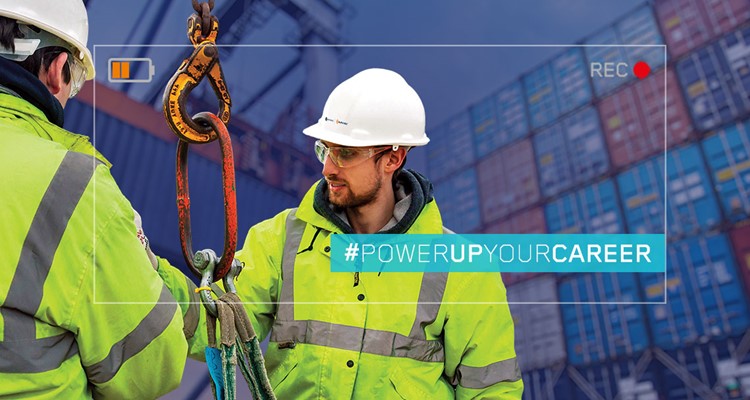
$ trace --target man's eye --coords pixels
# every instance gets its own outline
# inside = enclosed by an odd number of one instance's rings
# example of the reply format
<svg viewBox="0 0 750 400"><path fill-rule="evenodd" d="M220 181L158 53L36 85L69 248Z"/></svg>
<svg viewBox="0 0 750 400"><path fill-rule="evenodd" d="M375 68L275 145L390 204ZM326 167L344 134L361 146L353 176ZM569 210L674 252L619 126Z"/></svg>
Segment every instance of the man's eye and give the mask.
<svg viewBox="0 0 750 400"><path fill-rule="evenodd" d="M357 151L353 149L342 148L340 149L339 150L339 157L343 159L349 159L353 158L357 155Z"/></svg>

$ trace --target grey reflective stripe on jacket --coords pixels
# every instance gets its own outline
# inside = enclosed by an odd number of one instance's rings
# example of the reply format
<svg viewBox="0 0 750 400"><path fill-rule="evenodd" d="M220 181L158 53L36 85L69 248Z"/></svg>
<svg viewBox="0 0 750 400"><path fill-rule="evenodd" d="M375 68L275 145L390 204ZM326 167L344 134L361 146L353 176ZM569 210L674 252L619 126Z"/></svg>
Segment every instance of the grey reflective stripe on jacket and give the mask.
<svg viewBox="0 0 750 400"><path fill-rule="evenodd" d="M4 337L0 345L0 373L36 373L55 369L79 351L73 333L67 332L50 338L36 339L35 315L42 301L44 283L49 273L54 257L70 218L94 173L94 167L90 156L69 151L64 157L45 193L35 214L24 242L19 260L14 273L6 299L0 308L4 325Z"/></svg>
<svg viewBox="0 0 750 400"><path fill-rule="evenodd" d="M35 316L42 302L44 286L70 220L91 180L98 165L103 164L97 159L85 154L69 151L64 156L44 194L33 218L22 246L19 259L6 297L0 309L3 320L4 334L0 347L0 373L39 373L59 369L64 362L79 352L75 334L67 331L55 336L37 339ZM91 365L82 365L90 383L97 384L106 383L114 377L125 362L145 348L169 326L177 307L168 289L164 285L159 301L133 331L112 346L104 359Z"/></svg>
<svg viewBox="0 0 750 400"><path fill-rule="evenodd" d="M429 362L445 362L444 346L440 340L427 340L424 328L436 320L447 282L447 273L437 273L423 274L415 320L408 337L392 332L311 320L299 321L294 319L294 267L298 250L307 224L295 216L296 209L290 212L286 221L286 235L282 260L282 273L283 281L277 314L269 340L278 343L288 342L323 345L336 348L386 356L402 357Z"/></svg>
<svg viewBox="0 0 750 400"><path fill-rule="evenodd" d="M501 382L514 382L520 380L522 376L516 357L494 363L484 367L471 367L463 365L459 365L451 383L455 385L457 384L465 388L482 389Z"/></svg>
<svg viewBox="0 0 750 400"><path fill-rule="evenodd" d="M171 322L177 307L169 290L165 285L156 304L134 330L129 333L121 340L112 346L108 355L103 360L88 366L84 365L85 372L90 382L96 384L102 384L112 379L126 361L140 352L165 330Z"/></svg>

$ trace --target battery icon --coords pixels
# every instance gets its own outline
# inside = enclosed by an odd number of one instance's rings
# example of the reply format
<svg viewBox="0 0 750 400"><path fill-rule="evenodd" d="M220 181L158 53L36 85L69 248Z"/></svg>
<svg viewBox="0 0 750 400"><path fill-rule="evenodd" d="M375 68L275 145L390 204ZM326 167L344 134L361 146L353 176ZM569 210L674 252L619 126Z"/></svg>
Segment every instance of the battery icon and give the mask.
<svg viewBox="0 0 750 400"><path fill-rule="evenodd" d="M108 61L108 81L113 83L120 82L124 82L147 83L151 82L155 74L155 68L150 58L110 58Z"/></svg>

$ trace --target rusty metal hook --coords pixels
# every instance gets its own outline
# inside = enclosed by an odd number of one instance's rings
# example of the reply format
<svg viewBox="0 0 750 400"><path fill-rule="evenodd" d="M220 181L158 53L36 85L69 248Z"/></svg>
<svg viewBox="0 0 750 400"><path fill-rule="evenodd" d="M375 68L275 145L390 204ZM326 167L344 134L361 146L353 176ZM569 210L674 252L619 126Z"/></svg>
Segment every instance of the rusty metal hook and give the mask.
<svg viewBox="0 0 750 400"><path fill-rule="evenodd" d="M202 79L207 76L212 87L219 101L219 109L218 116L224 123L228 123L230 118L231 99L225 83L224 76L218 58L218 48L211 42L204 42L198 46L190 57L183 62L168 84L163 100L164 105L163 109L166 120L171 129L183 140L193 143L206 143L216 140L215 132L206 127L196 124L188 115L186 107L186 101L192 90L197 87Z"/></svg>
<svg viewBox="0 0 750 400"><path fill-rule="evenodd" d="M181 139L191 143L207 143L217 139L216 132L207 127L196 124L188 114L186 108L186 102L192 90L200 84L201 80L208 76L209 82L219 102L218 116L225 124L229 122L231 111L231 98L228 91L219 59L219 52L215 42L218 31L218 21L215 16L211 16L209 11L213 8L213 1L197 6L198 2L193 0L193 5L196 10L200 8L203 15L193 14L188 20L188 35L195 48L193 52L180 66L170 80L163 95L163 111L168 124L172 130ZM207 36L202 31L208 26L204 21L210 15L210 30Z"/></svg>
<svg viewBox="0 0 750 400"><path fill-rule="evenodd" d="M208 112L202 112L195 115L193 119L196 123L204 125L215 132L220 146L222 157L222 173L224 201L225 233L223 253L214 271L213 277L216 282L225 277L231 268L237 243L237 213L235 179L232 147L229 134L222 120L212 113ZM177 151L177 198L179 229L183 255L191 271L199 277L204 273L197 268L194 262L195 253L192 248L189 187L188 182L188 141L179 140Z"/></svg>

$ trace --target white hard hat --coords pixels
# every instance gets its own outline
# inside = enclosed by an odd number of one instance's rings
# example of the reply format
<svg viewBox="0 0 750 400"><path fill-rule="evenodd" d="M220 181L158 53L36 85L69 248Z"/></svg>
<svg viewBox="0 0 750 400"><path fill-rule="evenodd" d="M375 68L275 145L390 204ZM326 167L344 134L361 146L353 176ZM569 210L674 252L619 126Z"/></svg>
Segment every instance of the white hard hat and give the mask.
<svg viewBox="0 0 750 400"><path fill-rule="evenodd" d="M93 79L95 74L91 53L87 48L88 28L88 21L87 12L82 0L0 0L0 15L17 21L23 24L32 25L62 40L68 46L63 46L72 52L73 56L81 60L86 70L87 80ZM43 36L38 36L41 40L35 48L46 47L52 45L61 45L48 40Z"/></svg>
<svg viewBox="0 0 750 400"><path fill-rule="evenodd" d="M421 146L430 142L425 132L425 112L421 99L413 88L398 73L385 69L369 69L362 71L338 85L329 96L324 107L323 114L317 123L303 130L305 135L344 146L361 147L387 145Z"/></svg>

